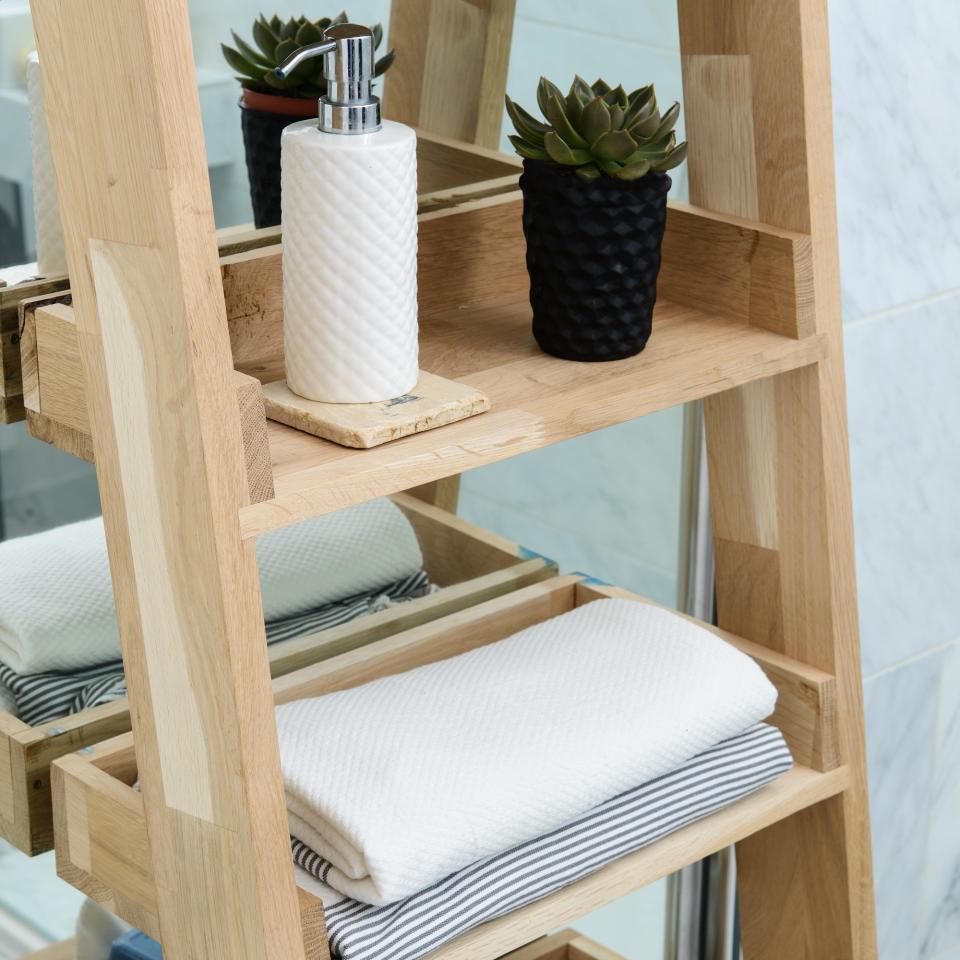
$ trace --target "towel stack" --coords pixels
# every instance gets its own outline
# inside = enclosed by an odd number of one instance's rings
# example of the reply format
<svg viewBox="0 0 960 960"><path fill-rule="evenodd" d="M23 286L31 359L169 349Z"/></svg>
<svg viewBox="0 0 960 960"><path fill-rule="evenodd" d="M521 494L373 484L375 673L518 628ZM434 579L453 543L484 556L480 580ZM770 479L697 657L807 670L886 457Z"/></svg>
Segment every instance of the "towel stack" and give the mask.
<svg viewBox="0 0 960 960"><path fill-rule="evenodd" d="M416 960L458 934L551 893L616 859L752 792L790 767L790 755L778 731L761 723L773 710L777 693L753 661L703 628L659 607L626 600L599 600L475 651L349 690L277 707L277 720L297 882L324 899L332 953L343 960Z"/></svg>
<svg viewBox="0 0 960 960"><path fill-rule="evenodd" d="M0 543L0 706L13 705L19 718L36 725L126 695L120 652L120 644L102 520L97 518ZM417 537L401 509L384 498L263 535L256 543L268 643L312 633L430 591Z"/></svg>

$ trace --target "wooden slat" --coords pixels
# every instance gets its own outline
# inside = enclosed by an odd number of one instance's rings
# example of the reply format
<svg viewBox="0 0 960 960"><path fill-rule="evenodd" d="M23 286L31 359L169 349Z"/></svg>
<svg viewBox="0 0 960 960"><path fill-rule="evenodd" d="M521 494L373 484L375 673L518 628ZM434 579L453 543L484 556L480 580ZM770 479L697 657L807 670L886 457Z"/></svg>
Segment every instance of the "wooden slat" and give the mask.
<svg viewBox="0 0 960 960"><path fill-rule="evenodd" d="M406 492L418 499L437 506L451 513L457 513L461 485L459 474L412 488Z"/></svg>
<svg viewBox="0 0 960 960"><path fill-rule="evenodd" d="M534 558L471 580L467 583L452 585L435 594L405 603L366 617L351 630L346 626L330 628L321 635L293 640L272 646L269 651L272 675L278 677L312 664L320 660L360 648L378 639L428 623L550 578L556 574L556 567L546 560Z"/></svg>
<svg viewBox="0 0 960 960"><path fill-rule="evenodd" d="M272 466L262 384L255 378L235 370L233 377L239 411L241 434L249 499L252 504L272 499L274 493Z"/></svg>
<svg viewBox="0 0 960 960"><path fill-rule="evenodd" d="M579 936L575 930L567 929L538 939L504 955L503 960L568 960L568 944Z"/></svg>
<svg viewBox="0 0 960 960"><path fill-rule="evenodd" d="M622 956L573 929L567 929L543 937L503 956L500 960L625 960Z"/></svg>
<svg viewBox="0 0 960 960"><path fill-rule="evenodd" d="M384 112L387 117L440 134L494 148L499 146L506 82L517 0L403 0L392 5L389 32L390 44L403 52L385 79Z"/></svg>
<svg viewBox="0 0 960 960"><path fill-rule="evenodd" d="M56 303L33 310L35 325L36 361L31 364L31 372L36 369L38 380L36 387L31 384L25 386L30 397L36 396L39 402L37 411L75 431L86 434L91 432L87 406L86 391L81 363L76 323L73 308L63 303Z"/></svg>
<svg viewBox="0 0 960 960"><path fill-rule="evenodd" d="M169 960L208 955L295 960L305 957L293 880L254 546L240 539L235 514L249 499L228 336L186 0L34 0L31 9L40 56L85 380L127 682L137 709L131 714L138 747L159 923Z"/></svg>
<svg viewBox="0 0 960 960"><path fill-rule="evenodd" d="M573 609L575 601L574 585L578 578L566 576L552 579L366 646L274 680L274 694L277 704L344 689L458 655L507 637L529 626Z"/></svg>
<svg viewBox="0 0 960 960"><path fill-rule="evenodd" d="M626 960L620 954L582 935L571 940L568 950L568 960Z"/></svg>
<svg viewBox="0 0 960 960"><path fill-rule="evenodd" d="M65 289L67 285L65 277L0 287L0 423L13 423L24 419L20 354L20 330L19 303L26 297L45 295Z"/></svg>
<svg viewBox="0 0 960 960"><path fill-rule="evenodd" d="M848 783L847 771L844 767L822 775L798 766L761 790L704 820L682 829L649 846L615 861L596 873L543 899L468 932L430 955L430 960L493 960L517 944L579 918L767 827L841 793Z"/></svg>
<svg viewBox="0 0 960 960"><path fill-rule="evenodd" d="M49 946L33 953L22 959L24 960L76 960L76 940L70 939Z"/></svg>
<svg viewBox="0 0 960 960"><path fill-rule="evenodd" d="M71 295L60 293L50 299L35 298L22 304L23 385L29 432L34 436L91 463L94 458L87 404L85 380L80 361L80 351L74 310L68 303ZM254 503L273 498L271 459L261 383L254 378L236 371L234 375L247 473L250 501Z"/></svg>
<svg viewBox="0 0 960 960"><path fill-rule="evenodd" d="M31 734L30 728L5 711L0 711L0 804L0 827L8 840L20 849L30 849L29 825L29 810L30 794L26 776L25 753L23 740Z"/></svg>
<svg viewBox="0 0 960 960"><path fill-rule="evenodd" d="M737 851L745 955L762 960L804 960L811 957L877 957L872 881L844 385L826 5L819 0L793 0L775 5L758 0L679 0L679 13L687 124L692 150L689 164L690 200L722 213L753 218L810 236L815 331L829 343L825 357L816 365L708 399L705 406L716 549L718 614L721 626L834 674L837 682L837 737L851 786L841 795L741 843Z"/></svg>
<svg viewBox="0 0 960 960"><path fill-rule="evenodd" d="M801 338L814 333L814 308L812 278L812 252L810 238L803 234L767 227L758 230L755 222L709 212L680 203L671 203L663 249L663 265L658 290L660 296L716 314L733 317L786 336Z"/></svg>

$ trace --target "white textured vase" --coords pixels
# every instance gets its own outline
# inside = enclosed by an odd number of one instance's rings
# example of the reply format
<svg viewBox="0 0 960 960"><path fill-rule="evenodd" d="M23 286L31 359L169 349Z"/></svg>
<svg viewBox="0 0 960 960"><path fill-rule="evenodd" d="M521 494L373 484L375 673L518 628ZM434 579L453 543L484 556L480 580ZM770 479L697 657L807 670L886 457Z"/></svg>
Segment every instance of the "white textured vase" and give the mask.
<svg viewBox="0 0 960 960"><path fill-rule="evenodd" d="M32 52L27 58L27 89L31 131L33 187L38 271L40 275L50 277L68 273L60 215L57 187L49 141L43 99L39 58L36 52Z"/></svg>
<svg viewBox="0 0 960 960"><path fill-rule="evenodd" d="M321 132L313 119L287 126L282 136L282 201L284 329L287 382L292 391L311 400L344 403L378 402L401 396L412 390L418 381L416 135L411 128L387 120L375 134L343 135Z"/></svg>

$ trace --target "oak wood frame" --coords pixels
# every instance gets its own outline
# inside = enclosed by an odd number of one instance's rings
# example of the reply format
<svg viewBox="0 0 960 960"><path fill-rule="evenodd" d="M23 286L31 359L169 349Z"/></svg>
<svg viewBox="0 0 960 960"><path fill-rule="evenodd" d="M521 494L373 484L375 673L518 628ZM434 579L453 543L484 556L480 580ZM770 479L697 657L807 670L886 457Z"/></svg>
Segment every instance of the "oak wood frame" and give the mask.
<svg viewBox="0 0 960 960"><path fill-rule="evenodd" d="M835 721L835 681L830 675L709 625L702 625L756 660L779 691L778 707L772 721L781 728L797 764L793 771L756 795L659 842L546 899L469 932L435 952L436 960L492 960L508 948L549 930L725 846L733 840L836 794L848 783L848 771L839 763ZM156 888L152 873L142 800L131 787L138 775L132 738L128 735L95 746L86 756L66 756L53 765L53 790L58 822L56 837L58 872L76 886L149 933L157 932ZM273 681L273 694L277 704L333 692L453 656L492 643L529 626L605 597L618 597L641 603L650 602L618 588L587 584L575 575L546 581L328 659Z"/></svg>
<svg viewBox="0 0 960 960"><path fill-rule="evenodd" d="M230 388L230 360L184 2L174 0L33 0L49 103L92 428L135 716L134 729L160 934L172 960L193 956L304 957L301 907L291 881L251 538L259 528L243 482L239 420ZM688 857L738 840L744 945L749 960L876 957L855 593L834 200L826 7L824 0L679 0L692 198L698 205L807 237L812 261L812 311L795 317L798 331L823 348L761 380L752 372L706 402L721 626L835 677L837 746L842 767L770 788L760 807L738 805L711 819L710 844L676 835ZM448 957L491 957L637 883L661 875L648 856L621 861L555 900L474 932L444 952ZM193 627L151 602L146 586L164 585L178 608L199 614ZM430 28L427 0L400 0L423 34ZM766 810L779 789L803 800ZM409 471L410 482L440 481L442 472ZM762 281L749 300L770 307ZM156 543L166 544L154 566L143 566ZM477 1L476 9L503 12L494 0ZM125 375L132 362L140 363L143 377ZM172 546L185 537L193 548L186 554ZM142 522L144 504L156 520Z"/></svg>

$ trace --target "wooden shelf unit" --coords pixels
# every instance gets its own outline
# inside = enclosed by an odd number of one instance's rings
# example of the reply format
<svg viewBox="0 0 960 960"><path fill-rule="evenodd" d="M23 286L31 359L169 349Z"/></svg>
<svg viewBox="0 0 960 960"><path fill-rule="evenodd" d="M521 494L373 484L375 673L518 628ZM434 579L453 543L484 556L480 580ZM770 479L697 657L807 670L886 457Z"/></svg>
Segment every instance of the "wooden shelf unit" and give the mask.
<svg viewBox="0 0 960 960"><path fill-rule="evenodd" d="M772 720L784 734L797 764L793 770L758 792L627 857L553 895L467 933L430 955L439 960L492 960L519 944L547 934L557 927L764 828L842 792L849 783L848 770L840 764L836 722L836 689L834 677L706 624L701 625L756 659L778 691L778 706ZM157 898L142 798L133 788L138 772L131 735L93 747L86 755L65 757L54 766L57 862L59 874L152 936L158 936ZM273 693L276 704L322 695L472 650L590 602L611 596L650 603L622 589L587 584L575 575L553 579L464 610L445 619L403 632L274 680ZM322 944L311 956L326 958L324 939L315 932L316 903L301 889L301 918L305 942Z"/></svg>
<svg viewBox="0 0 960 960"><path fill-rule="evenodd" d="M103 15L102 0L32 0L71 275L72 314L59 317L77 332L75 349L60 352L79 374L88 433L60 434L56 389L38 336L32 429L63 445L86 443L97 464L131 701L136 761L128 739L54 762L57 855L63 875L161 939L169 960L198 956L283 960L324 955L322 908L293 887L273 711L275 692L264 640L252 537L374 495L417 485L691 399L705 398L720 625L774 658L816 699L809 762L752 797L530 907L473 931L434 956L489 958L728 843L736 842L743 943L746 960L873 960L876 956L840 319L826 9L822 0L678 0L692 207L671 209L654 337L642 357L597 369L541 357L528 340L519 205L510 171L473 193L457 184L421 214L419 271L425 364L486 389L493 412L373 451L350 452L270 426L270 495L253 496L234 370L265 380L282 368L277 236L220 259L212 216L185 0L123 0ZM388 109L425 130L496 145L515 0L394 0L390 35L406 42L388 83ZM21 371L5 336L3 374L7 417Z"/></svg>

